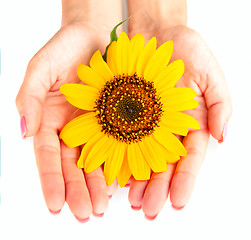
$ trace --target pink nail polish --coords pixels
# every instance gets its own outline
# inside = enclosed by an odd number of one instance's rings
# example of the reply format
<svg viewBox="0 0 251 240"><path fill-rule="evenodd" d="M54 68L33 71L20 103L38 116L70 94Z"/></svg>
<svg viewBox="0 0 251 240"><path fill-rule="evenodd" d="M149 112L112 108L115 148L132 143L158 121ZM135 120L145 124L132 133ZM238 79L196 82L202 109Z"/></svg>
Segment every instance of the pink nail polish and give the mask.
<svg viewBox="0 0 251 240"><path fill-rule="evenodd" d="M149 216L145 215L145 218L150 221L151 221L155 220L158 214L154 216Z"/></svg>
<svg viewBox="0 0 251 240"><path fill-rule="evenodd" d="M141 209L142 208L141 204L140 206L135 206L131 205L131 207L132 209L137 211Z"/></svg>
<svg viewBox="0 0 251 240"><path fill-rule="evenodd" d="M56 215L60 213L61 211L61 209L57 211L53 211L49 209L49 210L52 215Z"/></svg>
<svg viewBox="0 0 251 240"><path fill-rule="evenodd" d="M23 139L24 138L25 140L26 136L25 137L26 134L26 125L25 118L23 115L20 120L21 135Z"/></svg>
<svg viewBox="0 0 251 240"><path fill-rule="evenodd" d="M222 139L217 141L219 142L217 143L223 143L225 140L227 136L227 124L225 121L223 128L222 135Z"/></svg>
<svg viewBox="0 0 251 240"><path fill-rule="evenodd" d="M182 210L185 206L178 207L173 205L172 203L172 208L176 210Z"/></svg>
<svg viewBox="0 0 251 240"><path fill-rule="evenodd" d="M85 223L89 221L89 217L87 218L82 219L78 217L75 215L74 215L77 220L81 223Z"/></svg>
<svg viewBox="0 0 251 240"><path fill-rule="evenodd" d="M112 197L112 195L108 195L108 199L111 199Z"/></svg>

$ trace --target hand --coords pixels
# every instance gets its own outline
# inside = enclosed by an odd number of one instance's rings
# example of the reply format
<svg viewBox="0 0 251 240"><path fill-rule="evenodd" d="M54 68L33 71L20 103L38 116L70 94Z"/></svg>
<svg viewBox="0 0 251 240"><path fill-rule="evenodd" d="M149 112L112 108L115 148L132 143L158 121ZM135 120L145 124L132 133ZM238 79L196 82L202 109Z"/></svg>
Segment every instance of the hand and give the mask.
<svg viewBox="0 0 251 240"><path fill-rule="evenodd" d="M178 88L182 86L193 88L197 93L196 99L199 103L199 108L185 112L194 117L200 123L201 129L194 131L191 130L183 140L183 142L188 154L186 157L182 157L177 164L168 164L166 172L160 173L154 173L149 181L132 181L129 193L129 200L133 209L138 209L142 208L145 214L148 219L154 219L164 205L170 191L170 199L174 208L181 209L186 205L192 192L196 177L203 161L207 147L210 133L219 142L223 142L227 123L231 115L231 102L224 77L221 69L215 58L198 33L184 26L165 27L167 26L164 22L161 28L152 26L145 27L139 24L135 27L131 26L130 36L139 33L143 34L148 40L152 37L156 35L158 46L169 40L173 40L174 44L174 51L171 61L179 59L183 59L185 66L185 73L177 84Z"/></svg>
<svg viewBox="0 0 251 240"><path fill-rule="evenodd" d="M107 188L101 168L96 169L95 171L89 174L85 174L82 170L77 168L76 164L79 154L79 149L69 149L58 139L58 134L65 124L79 113L76 109L66 101L64 96L59 92L59 88L62 84L72 82L79 82L77 75L77 66L81 63L88 64L91 56L98 49L104 50L107 42L109 42L109 30L100 29L95 26L88 25L82 22L73 22L61 28L59 32L32 58L28 66L24 80L17 97L16 102L19 113L25 123L25 137L34 136L34 149L43 192L47 206L52 213L59 213L63 206L66 200L72 212L80 221L88 218L92 212L101 216L107 208L108 204Z"/></svg>

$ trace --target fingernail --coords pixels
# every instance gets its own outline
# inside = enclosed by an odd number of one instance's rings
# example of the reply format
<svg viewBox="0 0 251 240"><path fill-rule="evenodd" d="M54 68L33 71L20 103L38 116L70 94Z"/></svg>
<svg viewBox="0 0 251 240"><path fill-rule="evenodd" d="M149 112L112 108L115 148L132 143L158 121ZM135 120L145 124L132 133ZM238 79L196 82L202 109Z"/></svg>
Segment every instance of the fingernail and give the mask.
<svg viewBox="0 0 251 240"><path fill-rule="evenodd" d="M217 142L219 143L223 143L225 140L227 136L227 124L225 121L223 128L222 135L222 139Z"/></svg>
<svg viewBox="0 0 251 240"><path fill-rule="evenodd" d="M89 221L89 217L87 218L82 219L78 217L75 215L74 215L77 220L81 223L85 223Z"/></svg>
<svg viewBox="0 0 251 240"><path fill-rule="evenodd" d="M61 211L61 209L57 211L54 211L49 209L49 212L53 215L58 215Z"/></svg>
<svg viewBox="0 0 251 240"><path fill-rule="evenodd" d="M111 199L112 197L112 195L108 195L108 199Z"/></svg>
<svg viewBox="0 0 251 240"><path fill-rule="evenodd" d="M21 135L23 139L24 138L27 136L25 136L26 134L26 124L24 116L22 116L20 120Z"/></svg>
<svg viewBox="0 0 251 240"><path fill-rule="evenodd" d="M145 215L145 219L150 220L148 221L153 221L155 218L156 220L156 218L158 214L154 216L149 216Z"/></svg>
<svg viewBox="0 0 251 240"><path fill-rule="evenodd" d="M100 218L104 216L104 213L97 213L93 212L93 216L96 217Z"/></svg>
<svg viewBox="0 0 251 240"><path fill-rule="evenodd" d="M182 210L185 206L180 207L174 206L172 203L172 208L176 210Z"/></svg>
<svg viewBox="0 0 251 240"><path fill-rule="evenodd" d="M141 209L142 208L141 204L140 206L135 206L131 205L131 207L132 209L137 211Z"/></svg>

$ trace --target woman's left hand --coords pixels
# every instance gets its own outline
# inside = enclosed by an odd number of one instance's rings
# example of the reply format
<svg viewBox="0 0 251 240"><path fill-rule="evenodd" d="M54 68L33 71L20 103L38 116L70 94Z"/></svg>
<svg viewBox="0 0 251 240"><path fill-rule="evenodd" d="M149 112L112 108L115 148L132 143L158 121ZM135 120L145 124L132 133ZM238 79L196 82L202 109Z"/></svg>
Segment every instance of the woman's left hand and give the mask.
<svg viewBox="0 0 251 240"><path fill-rule="evenodd" d="M195 99L199 102L199 106L193 110L186 111L186 113L197 119L200 124L200 130L191 130L183 140L183 143L187 151L187 156L181 158L177 164L168 164L166 172L160 173L153 173L149 181L140 181L132 180L129 193L129 200L133 209L138 209L142 208L145 215L150 220L155 218L161 210L170 192L170 199L174 208L181 209L187 204L193 189L195 183L196 177L203 162L207 147L210 134L219 142L223 142L226 134L227 124L232 112L231 101L223 73L217 61L199 34L185 26L154 28L154 31L149 31L149 27L141 25L141 28L133 28L129 35L132 36L137 33L142 33L148 41L152 37L156 35L158 46L169 40L173 40L174 44L174 51L171 61L179 59L183 59L185 66L185 70L184 74L177 84L178 87L188 87L193 89L198 93Z"/></svg>

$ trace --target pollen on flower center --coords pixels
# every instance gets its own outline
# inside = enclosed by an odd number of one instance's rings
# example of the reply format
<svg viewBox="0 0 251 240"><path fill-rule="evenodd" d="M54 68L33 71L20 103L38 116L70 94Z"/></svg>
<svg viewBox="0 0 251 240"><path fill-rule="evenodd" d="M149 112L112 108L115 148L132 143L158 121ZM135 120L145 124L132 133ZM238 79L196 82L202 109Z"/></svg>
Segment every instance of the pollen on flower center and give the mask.
<svg viewBox="0 0 251 240"><path fill-rule="evenodd" d="M138 119L142 113L143 109L144 109L141 102L136 100L136 98L132 96L125 95L125 92L124 95L122 95L117 104L116 109L118 116L128 122L135 121L135 119Z"/></svg>
<svg viewBox="0 0 251 240"><path fill-rule="evenodd" d="M107 82L103 89L101 90L99 98L97 99L95 109L97 114L98 122L102 127L102 131L107 134L112 136L118 140L128 143L137 142L143 138L153 133L155 127L157 127L163 112L160 99L156 94L156 90L153 85L153 83L140 78L135 74L132 76L122 76L114 77L111 81Z"/></svg>

